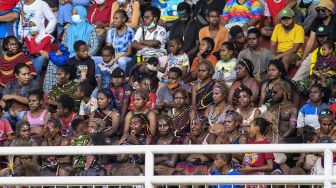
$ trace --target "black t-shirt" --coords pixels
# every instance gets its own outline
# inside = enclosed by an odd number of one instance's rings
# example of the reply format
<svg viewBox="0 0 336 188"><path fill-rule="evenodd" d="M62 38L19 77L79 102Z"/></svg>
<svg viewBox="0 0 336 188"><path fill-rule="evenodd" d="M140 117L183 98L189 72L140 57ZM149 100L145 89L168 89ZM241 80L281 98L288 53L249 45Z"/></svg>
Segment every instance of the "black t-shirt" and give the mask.
<svg viewBox="0 0 336 188"><path fill-rule="evenodd" d="M181 37L184 41L182 50L187 53L193 48L196 46L196 42L198 39L199 35L199 31L202 27L197 21L193 20L192 22L188 23L183 23L182 21L178 20L176 20L170 29L170 34L169 39L174 39L172 38ZM193 57L188 57L191 59L193 59Z"/></svg>
<svg viewBox="0 0 336 188"><path fill-rule="evenodd" d="M226 3L226 0L213 0L210 4L206 3L206 0L200 0L196 3L195 8L193 13L194 15L192 16L196 17L201 7L202 9L200 13L204 18L208 17L209 11L210 10L218 10L220 14L222 14L224 7Z"/></svg>
<svg viewBox="0 0 336 188"><path fill-rule="evenodd" d="M323 21L319 18L318 17L316 18L315 19L312 23L310 27L310 31L312 31L316 33L317 33L317 32L319 28L319 27L324 26L325 29L329 30L330 34L330 38L334 41L336 42L336 15L333 15L328 25L324 25Z"/></svg>

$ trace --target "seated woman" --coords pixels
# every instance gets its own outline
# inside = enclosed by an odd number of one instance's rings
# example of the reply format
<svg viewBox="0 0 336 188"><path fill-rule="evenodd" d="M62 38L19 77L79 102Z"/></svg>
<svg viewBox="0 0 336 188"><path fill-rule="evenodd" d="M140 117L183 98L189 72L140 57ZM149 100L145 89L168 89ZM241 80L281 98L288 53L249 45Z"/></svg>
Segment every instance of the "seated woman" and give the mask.
<svg viewBox="0 0 336 188"><path fill-rule="evenodd" d="M118 111L116 109L116 103L113 94L109 89L105 88L105 89L99 91L97 99L98 109L91 114L90 118L100 118L104 120L106 126L102 132L106 137L116 139L116 137L122 133L119 132L120 115Z"/></svg>
<svg viewBox="0 0 336 188"><path fill-rule="evenodd" d="M119 1L115 1L112 5L111 14L111 23L109 23L113 26L112 20L114 15L118 10L122 10L126 12L129 19L126 24L129 27L135 30L136 29L138 28L140 19L140 3L136 0L117 0Z"/></svg>
<svg viewBox="0 0 336 188"><path fill-rule="evenodd" d="M130 125L132 117L136 115L137 114L142 114L146 116L149 120L149 129L145 131L148 136L155 136L157 128L157 116L155 112L147 108L146 105L149 99L148 93L144 90L140 89L133 91L134 95L134 109L128 112L125 118L124 128L123 131L123 135L127 135L130 130Z"/></svg>
<svg viewBox="0 0 336 188"><path fill-rule="evenodd" d="M62 40L62 44L67 47L69 52L70 52L70 57L73 57L75 55L74 44L76 41L81 40L88 44L89 52L88 51L89 57L97 53L98 47L97 35L96 30L93 25L89 24L87 20L87 13L86 8L85 8L81 6L76 6L73 8L72 15L72 24L68 27L65 29ZM59 55L62 52L58 52Z"/></svg>
<svg viewBox="0 0 336 188"><path fill-rule="evenodd" d="M131 49L132 40L134 37L134 33L133 29L129 28L126 24L129 18L124 10L119 9L114 13L112 25L114 27L109 30L108 31L106 39L106 45L111 46L115 49L115 57L113 61L118 63L119 66L126 72L126 68L127 64L133 59L130 57L132 54L132 47Z"/></svg>
<svg viewBox="0 0 336 188"><path fill-rule="evenodd" d="M28 110L28 94L33 90L38 88L38 83L32 80L31 78L31 74L29 66L25 64L21 63L15 65L14 69L14 73L16 78L16 80L10 81L5 87L3 91L3 96L1 100L1 104L4 108L5 104L8 105L11 103L11 110L17 111L18 112L17 116L17 120L12 118L11 117L7 111L4 115L4 117L11 123L12 127L18 121L22 119L25 112L23 111Z"/></svg>
<svg viewBox="0 0 336 188"><path fill-rule="evenodd" d="M223 26L224 24L229 31L232 26L237 25L241 26L246 32L249 27L255 27L261 19L262 13L262 7L258 0L229 0L226 4L223 11L222 16L223 21L224 19Z"/></svg>
<svg viewBox="0 0 336 188"><path fill-rule="evenodd" d="M204 115L209 119L210 125L211 126L215 124L222 123L224 120L225 115L228 110L234 110L234 109L231 105L227 104L226 99L228 92L228 88L225 82L223 81L219 81L221 82L216 82L213 88L212 98L214 103L205 110L205 114Z"/></svg>
<svg viewBox="0 0 336 188"><path fill-rule="evenodd" d="M49 114L47 109L45 109L44 104L44 94L42 90L38 89L31 91L28 96L28 101L29 111L26 112L23 118L25 120L29 122L31 127L31 134L39 138L41 138L43 135L44 126L49 118L50 118L50 114Z"/></svg>
<svg viewBox="0 0 336 188"><path fill-rule="evenodd" d="M32 57L32 61L35 69L36 71L36 77L37 81L39 81L43 66L48 63L49 56L48 52L49 54L51 46L52 41L53 43L54 37L47 33L46 34L45 28L41 23L41 22L35 19L33 19L29 21L29 33L24 39L25 44L28 50L28 51Z"/></svg>
<svg viewBox="0 0 336 188"><path fill-rule="evenodd" d="M175 136L172 129L170 128L173 126L173 122L171 117L166 114L160 114L158 118L158 130L159 134L154 141L154 144L159 145L174 145L181 144L184 142L180 138ZM178 154L172 154L170 155L155 155L154 163L155 165L154 170L155 174L160 175L172 175L176 163L178 159Z"/></svg>
<svg viewBox="0 0 336 188"><path fill-rule="evenodd" d="M12 146L16 147L21 146L37 146L39 145L37 141L31 137L30 126L30 125L28 121L19 121L16 125L16 129L15 133L16 135L16 139L9 145ZM27 157L33 159L31 160L37 163L38 160L38 156L34 155L35 156L29 156ZM24 157L22 156L21 156L19 157Z"/></svg>
<svg viewBox="0 0 336 188"><path fill-rule="evenodd" d="M236 106L238 105L239 99L239 95L240 91L244 88L249 88L252 92L252 98L251 100L253 104L255 104L259 95L259 93L260 87L258 82L253 76L253 72L254 68L253 63L249 60L245 59L241 59L237 64L236 69L237 79L231 86L229 92L228 101L231 105Z"/></svg>
<svg viewBox="0 0 336 188"><path fill-rule="evenodd" d="M281 80L286 82L290 84L292 91L292 96L288 96L297 108L299 107L299 93L297 85L289 78L284 65L281 61L277 60L273 60L269 62L267 74L268 74L268 81L264 82L261 88L260 98L259 105L260 106L271 100L272 96L271 88L272 89L274 84L280 82Z"/></svg>
<svg viewBox="0 0 336 188"><path fill-rule="evenodd" d="M213 103L213 97L212 99L213 91L213 87L215 84L215 80L211 79L214 73L214 68L209 61L201 61L198 68L198 79L192 88L192 105L195 110L197 110L197 113L203 115L205 110Z"/></svg>
<svg viewBox="0 0 336 188"><path fill-rule="evenodd" d="M71 96L75 96L75 94L78 88L79 84L73 80L76 78L76 70L73 66L65 65L58 68L56 74L56 78L58 82L56 85L54 85L49 93L48 97L49 99L48 103L53 105L57 105L56 100L57 102L61 95L66 94L70 95Z"/></svg>
<svg viewBox="0 0 336 188"><path fill-rule="evenodd" d="M192 108L189 104L190 97L189 96L189 92L183 88L179 88L174 91L173 96L174 101L173 102L174 107L169 110L168 114L172 117L173 123L171 126L172 131L174 135L174 136L178 137L182 140L184 140L186 136L190 133L190 128L191 116L196 116L192 114Z"/></svg>
<svg viewBox="0 0 336 188"><path fill-rule="evenodd" d="M110 12L111 14L112 1L106 0L96 0L94 4L91 5L88 11L87 20L88 18L89 23L93 25L96 29L97 35L98 44L98 48L97 53L99 53L100 49L103 45L105 41L107 31L109 27L110 23Z"/></svg>
<svg viewBox="0 0 336 188"><path fill-rule="evenodd" d="M42 174L47 174L50 176L66 176L71 174L71 171L69 174L69 169L71 169L70 162L71 164L70 156L43 156L42 159L42 166L44 166L44 173ZM62 136L62 126L61 122L57 119L49 119L46 124L45 126L45 130L44 135L45 139L42 144L42 146L69 146L70 144L70 140Z"/></svg>
<svg viewBox="0 0 336 188"><path fill-rule="evenodd" d="M182 158L183 162L178 163L175 168L174 174L181 175L207 175L209 171L209 165L212 159L212 155L210 154L190 154L188 155L181 155L181 160ZM212 134L208 132L208 119L204 116L202 116L197 119L194 119L192 123L191 130L191 135L186 137L185 141L184 139L184 144L200 144L204 145L213 144L215 143L215 135Z"/></svg>
<svg viewBox="0 0 336 188"><path fill-rule="evenodd" d="M9 82L15 80L16 78L14 72L14 67L19 63L23 63L29 66L30 71L31 75L35 75L36 74L31 59L22 52L21 45L20 47L18 41L15 36L7 36L3 41L2 49L7 52L2 56L0 58L0 82L1 88L5 87Z"/></svg>
<svg viewBox="0 0 336 188"><path fill-rule="evenodd" d="M238 107L236 111L243 117L242 126L242 130L247 131L248 131L251 122L256 118L260 116L260 110L252 105L252 96L253 94L251 90L247 88L243 88L239 93L239 103Z"/></svg>

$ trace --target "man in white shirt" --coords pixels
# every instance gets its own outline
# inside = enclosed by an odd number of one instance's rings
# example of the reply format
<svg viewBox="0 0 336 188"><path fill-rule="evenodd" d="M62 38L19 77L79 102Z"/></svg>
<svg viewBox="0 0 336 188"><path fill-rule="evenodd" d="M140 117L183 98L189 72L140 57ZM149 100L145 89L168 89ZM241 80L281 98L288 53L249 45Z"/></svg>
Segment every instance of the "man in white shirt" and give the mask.
<svg viewBox="0 0 336 188"><path fill-rule="evenodd" d="M154 57L152 56L159 57L166 55L165 45L166 39L166 29L158 25L158 22L160 19L161 12L159 8L155 7L149 7L145 12L143 18L143 26L138 29L133 39L132 48L136 50L137 52L137 56L141 56L145 58Z"/></svg>
<svg viewBox="0 0 336 188"><path fill-rule="evenodd" d="M23 38L28 34L29 30L29 23L30 19L39 20L44 27L45 23L45 20L49 20L45 30L48 34L50 34L54 31L57 21L56 17L47 3L41 0L25 0L21 2L19 2L18 7L23 11L23 15L21 15L19 27L19 34L21 38Z"/></svg>

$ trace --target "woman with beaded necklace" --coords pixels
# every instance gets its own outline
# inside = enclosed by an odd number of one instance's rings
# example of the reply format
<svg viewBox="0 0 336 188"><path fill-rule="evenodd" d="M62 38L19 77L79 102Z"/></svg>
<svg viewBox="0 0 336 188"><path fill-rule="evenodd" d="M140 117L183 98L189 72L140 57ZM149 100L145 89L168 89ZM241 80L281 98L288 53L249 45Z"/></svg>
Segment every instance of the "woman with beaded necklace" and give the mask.
<svg viewBox="0 0 336 188"><path fill-rule="evenodd" d="M224 81L219 81L221 82L216 82L213 88L213 92L212 96L214 104L213 104L207 108L204 115L209 119L210 126L214 125L212 124L217 124L224 121L224 119L225 115L228 110L234 110L234 109L231 105L227 104L226 99L228 90L227 86Z"/></svg>
<svg viewBox="0 0 336 188"><path fill-rule="evenodd" d="M173 122L173 124L171 127L174 136L179 137L183 140L185 137L190 131L190 125L192 113L192 108L189 104L189 95L188 91L182 88L179 88L174 91L173 95L174 103L174 108L171 108L168 113L172 118Z"/></svg>

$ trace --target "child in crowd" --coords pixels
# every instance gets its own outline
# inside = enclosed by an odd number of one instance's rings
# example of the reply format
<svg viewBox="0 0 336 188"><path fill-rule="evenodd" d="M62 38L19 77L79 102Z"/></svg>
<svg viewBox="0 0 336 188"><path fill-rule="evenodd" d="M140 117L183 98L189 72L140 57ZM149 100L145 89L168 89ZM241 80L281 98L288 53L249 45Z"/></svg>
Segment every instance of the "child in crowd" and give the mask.
<svg viewBox="0 0 336 188"><path fill-rule="evenodd" d="M75 94L75 97L79 100L80 100L79 114L82 119L87 119L90 115L93 112L98 108L97 103L97 99L93 97L90 97L93 90L92 86L87 82L85 81L80 83Z"/></svg>
<svg viewBox="0 0 336 188"><path fill-rule="evenodd" d="M335 44L334 42L330 40L331 41L326 41L322 44L321 49L322 47L322 51L319 55L318 53L318 58L316 64L312 64L311 66L311 70L313 78L311 85L315 84L317 82L321 82L322 85L326 86L326 85L330 86L330 82L334 81L333 80L336 75L336 61L335 48Z"/></svg>
<svg viewBox="0 0 336 188"><path fill-rule="evenodd" d="M236 170L232 169L231 165L232 159L232 154L216 154L215 157L214 161L213 166L210 170L209 176L210 175L240 175L240 172ZM211 188L237 188L240 186L236 185L212 185Z"/></svg>
<svg viewBox="0 0 336 188"><path fill-rule="evenodd" d="M58 101L57 108L57 114L60 121L62 125L61 128L62 136L69 138L71 138L72 135L73 137L73 131L71 125L72 121L75 119L79 118L77 114L77 113L74 112L74 108L75 106L74 101L72 97L66 94L64 95L62 95Z"/></svg>
<svg viewBox="0 0 336 188"><path fill-rule="evenodd" d="M114 96L114 98L116 102L117 108L121 114L121 119L125 119L124 118L127 112L130 99L131 91L129 84L126 82L125 81L125 73L121 68L118 68L114 69L111 75L112 82L108 88L111 90Z"/></svg>
<svg viewBox="0 0 336 188"><path fill-rule="evenodd" d="M213 39L208 37L206 37L202 39L200 43L199 50L197 57L193 60L192 66L190 71L192 80L196 79L198 71L197 72L198 66L202 60L207 60L211 62L213 67L215 67L217 63L217 58L213 55L212 54L213 49L215 44Z"/></svg>
<svg viewBox="0 0 336 188"><path fill-rule="evenodd" d="M111 74L115 68L119 67L118 64L112 61L114 59L115 55L115 51L113 47L111 46L104 46L101 53L103 60L103 62L96 65L95 74L96 79L97 83L97 88L100 90L104 88L107 88L111 82Z"/></svg>
<svg viewBox="0 0 336 188"><path fill-rule="evenodd" d="M167 80L168 75L168 71L173 67L177 67L181 69L182 71L182 79L186 78L187 73L189 66L189 60L188 55L184 52L182 50L183 40L179 37L176 38L173 38L169 43L169 47L170 53L167 57L167 59L165 63L164 74L161 78L161 82L164 82L164 84Z"/></svg>
<svg viewBox="0 0 336 188"><path fill-rule="evenodd" d="M13 132L13 130L8 120L4 118L1 118L0 121L0 147L6 145L7 140L12 140ZM3 110L1 106L0 107L0 117L2 117L2 114ZM0 158L1 160L1 156Z"/></svg>
<svg viewBox="0 0 336 188"><path fill-rule="evenodd" d="M149 109L154 109L156 102L157 97L156 92L156 88L158 87L158 83L159 81L157 77L147 75L143 77L142 76L139 87L135 89L142 89L147 92L149 96L149 100L146 104L146 107ZM130 101L129 110L133 110L134 108L134 95L131 95Z"/></svg>
<svg viewBox="0 0 336 188"><path fill-rule="evenodd" d="M140 87L140 83L142 79L143 76L147 75L155 77L157 77L158 70L160 69L159 64L159 59L155 57L151 57L144 62L138 63L131 68L130 75L129 84L134 88L132 89L137 89Z"/></svg>
<svg viewBox="0 0 336 188"><path fill-rule="evenodd" d="M224 42L221 47L220 50L220 52L221 60L218 61L215 68L215 73L213 77L213 79L220 80L224 80L226 84L227 84L229 88L235 80L236 78L236 73L235 69L237 62L236 58L234 56L233 58L234 50L234 44L231 42Z"/></svg>
<svg viewBox="0 0 336 188"><path fill-rule="evenodd" d="M75 80L78 83L83 81L86 80L93 86L95 87L96 86L95 73L95 65L94 60L89 57L87 44L83 41L79 40L74 43L75 56L71 58L68 60L68 64L76 68L77 70L77 76Z"/></svg>
<svg viewBox="0 0 336 188"><path fill-rule="evenodd" d="M242 169L242 173L244 174L257 175L264 175L272 171L273 169L273 163L274 157L273 153L246 153L243 160L243 164L244 168ZM247 144L269 144L269 143L266 138L266 135L268 131L270 123L265 119L263 118L256 118L250 123L249 134L250 140Z"/></svg>

